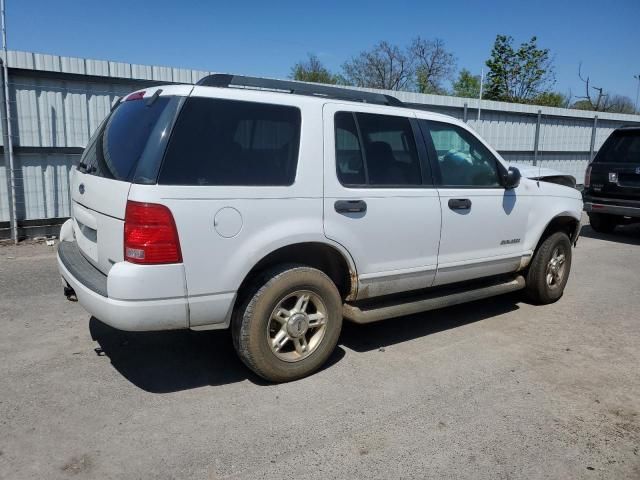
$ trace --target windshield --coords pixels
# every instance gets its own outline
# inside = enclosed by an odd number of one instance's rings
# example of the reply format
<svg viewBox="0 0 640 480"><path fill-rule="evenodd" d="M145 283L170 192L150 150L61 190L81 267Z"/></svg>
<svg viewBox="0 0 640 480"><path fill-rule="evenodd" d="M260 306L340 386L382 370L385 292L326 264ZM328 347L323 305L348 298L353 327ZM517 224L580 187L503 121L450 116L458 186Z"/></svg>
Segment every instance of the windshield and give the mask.
<svg viewBox="0 0 640 480"><path fill-rule="evenodd" d="M613 132L609 138L605 142L598 153L595 162L618 163L640 163L640 130L619 130Z"/></svg>
<svg viewBox="0 0 640 480"><path fill-rule="evenodd" d="M141 183L155 183L158 165L161 159L168 136L170 127L179 101L176 97L165 96L148 99L143 98L120 102L94 134L84 152L78 166L78 171L106 178L124 181L132 181L138 177ZM142 171L142 175L136 175L136 170Z"/></svg>

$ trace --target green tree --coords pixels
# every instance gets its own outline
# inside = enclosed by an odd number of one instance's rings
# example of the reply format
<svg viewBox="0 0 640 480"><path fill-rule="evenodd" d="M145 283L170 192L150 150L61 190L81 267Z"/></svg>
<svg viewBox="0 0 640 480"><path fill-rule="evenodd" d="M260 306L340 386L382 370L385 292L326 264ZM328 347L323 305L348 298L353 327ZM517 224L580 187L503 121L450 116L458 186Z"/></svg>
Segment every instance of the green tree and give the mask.
<svg viewBox="0 0 640 480"><path fill-rule="evenodd" d="M563 108L568 108L570 103L569 98L563 94L558 92L543 92L530 102L536 105L556 107Z"/></svg>
<svg viewBox="0 0 640 480"><path fill-rule="evenodd" d="M462 69L459 73L458 77L453 84L453 95L459 97L474 98L478 98L480 93L481 79L479 75L473 75L468 69Z"/></svg>
<svg viewBox="0 0 640 480"><path fill-rule="evenodd" d="M292 67L291 71L290 78L300 81L330 84L334 84L339 83L340 77L331 73L322 63L316 55L312 54L308 54L308 60L298 62Z"/></svg>
<svg viewBox="0 0 640 480"><path fill-rule="evenodd" d="M504 35L497 35L490 57L485 63L489 68L485 98L500 101L529 103L537 97L548 91L555 82L554 70L548 49L538 49L537 44L537 39L534 35L528 42L521 44L517 50L513 48L513 37Z"/></svg>

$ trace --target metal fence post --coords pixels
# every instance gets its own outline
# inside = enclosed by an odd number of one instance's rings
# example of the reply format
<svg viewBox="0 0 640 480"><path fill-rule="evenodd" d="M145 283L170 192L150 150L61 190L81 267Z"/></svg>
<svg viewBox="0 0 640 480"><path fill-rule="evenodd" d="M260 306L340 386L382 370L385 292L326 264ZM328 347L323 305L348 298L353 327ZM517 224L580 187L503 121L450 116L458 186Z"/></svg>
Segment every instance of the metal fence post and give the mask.
<svg viewBox="0 0 640 480"><path fill-rule="evenodd" d="M463 116L463 120L466 124L468 120L468 105L466 101L464 104Z"/></svg>
<svg viewBox="0 0 640 480"><path fill-rule="evenodd" d="M0 14L3 56L2 61L2 79L3 113L2 118L3 123L4 143L3 147L5 158L5 166L7 173L9 192L9 200L11 231L11 235L14 243L18 244L18 234L16 200L15 177L13 150L13 140L10 115L9 89L8 58L6 36L5 11L5 0L0 0Z"/></svg>
<svg viewBox="0 0 640 480"><path fill-rule="evenodd" d="M592 132L591 134L590 147L589 162L593 161L594 156L594 152L595 142L597 130L598 117L599 116L595 115L593 121Z"/></svg>
<svg viewBox="0 0 640 480"><path fill-rule="evenodd" d="M13 146L9 114L8 87L8 81L6 63L4 59L0 59L1 66L0 77L2 85L0 87L0 112L3 134L3 147L7 186L7 196L10 219L11 238L16 244L18 240L18 234L16 210L15 183L15 178L13 152Z"/></svg>
<svg viewBox="0 0 640 480"><path fill-rule="evenodd" d="M538 110L537 117L535 134L534 143L534 156L533 165L536 166L538 162L539 141L541 122L541 110Z"/></svg>

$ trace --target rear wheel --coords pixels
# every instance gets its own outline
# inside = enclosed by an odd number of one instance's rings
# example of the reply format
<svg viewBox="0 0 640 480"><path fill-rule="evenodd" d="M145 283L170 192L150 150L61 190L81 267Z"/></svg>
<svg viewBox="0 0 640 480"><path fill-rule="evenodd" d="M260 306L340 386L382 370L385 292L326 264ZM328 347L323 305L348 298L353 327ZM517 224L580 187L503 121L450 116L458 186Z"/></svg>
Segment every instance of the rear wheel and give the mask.
<svg viewBox="0 0 640 480"><path fill-rule="evenodd" d="M571 243L566 233L562 232L556 232L545 239L535 253L527 274L526 285L527 296L536 303L547 304L557 301L563 294L570 272L572 256Z"/></svg>
<svg viewBox="0 0 640 480"><path fill-rule="evenodd" d="M282 265L268 272L255 282L244 300L234 314L232 332L235 348L242 361L257 374L268 380L278 382L295 380L313 373L325 363L335 348L342 327L342 301L336 286L324 273L316 269L299 265Z"/></svg>
<svg viewBox="0 0 640 480"><path fill-rule="evenodd" d="M589 217L591 228L597 232L602 233L612 233L618 223L618 218L613 215L597 213L589 213L588 215Z"/></svg>

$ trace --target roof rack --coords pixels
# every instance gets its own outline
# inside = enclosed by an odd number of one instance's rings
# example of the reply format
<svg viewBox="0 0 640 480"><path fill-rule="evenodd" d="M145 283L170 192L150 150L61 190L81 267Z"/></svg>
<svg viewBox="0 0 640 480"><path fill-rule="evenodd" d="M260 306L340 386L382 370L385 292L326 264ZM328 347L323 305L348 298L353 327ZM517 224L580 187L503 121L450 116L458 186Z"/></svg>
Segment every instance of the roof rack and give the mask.
<svg viewBox="0 0 640 480"><path fill-rule="evenodd" d="M390 95L344 88L292 81L267 79L263 78L224 74L211 74L198 81L196 85L227 88L242 88L275 91L285 93L367 103L373 104L404 107L404 103Z"/></svg>

